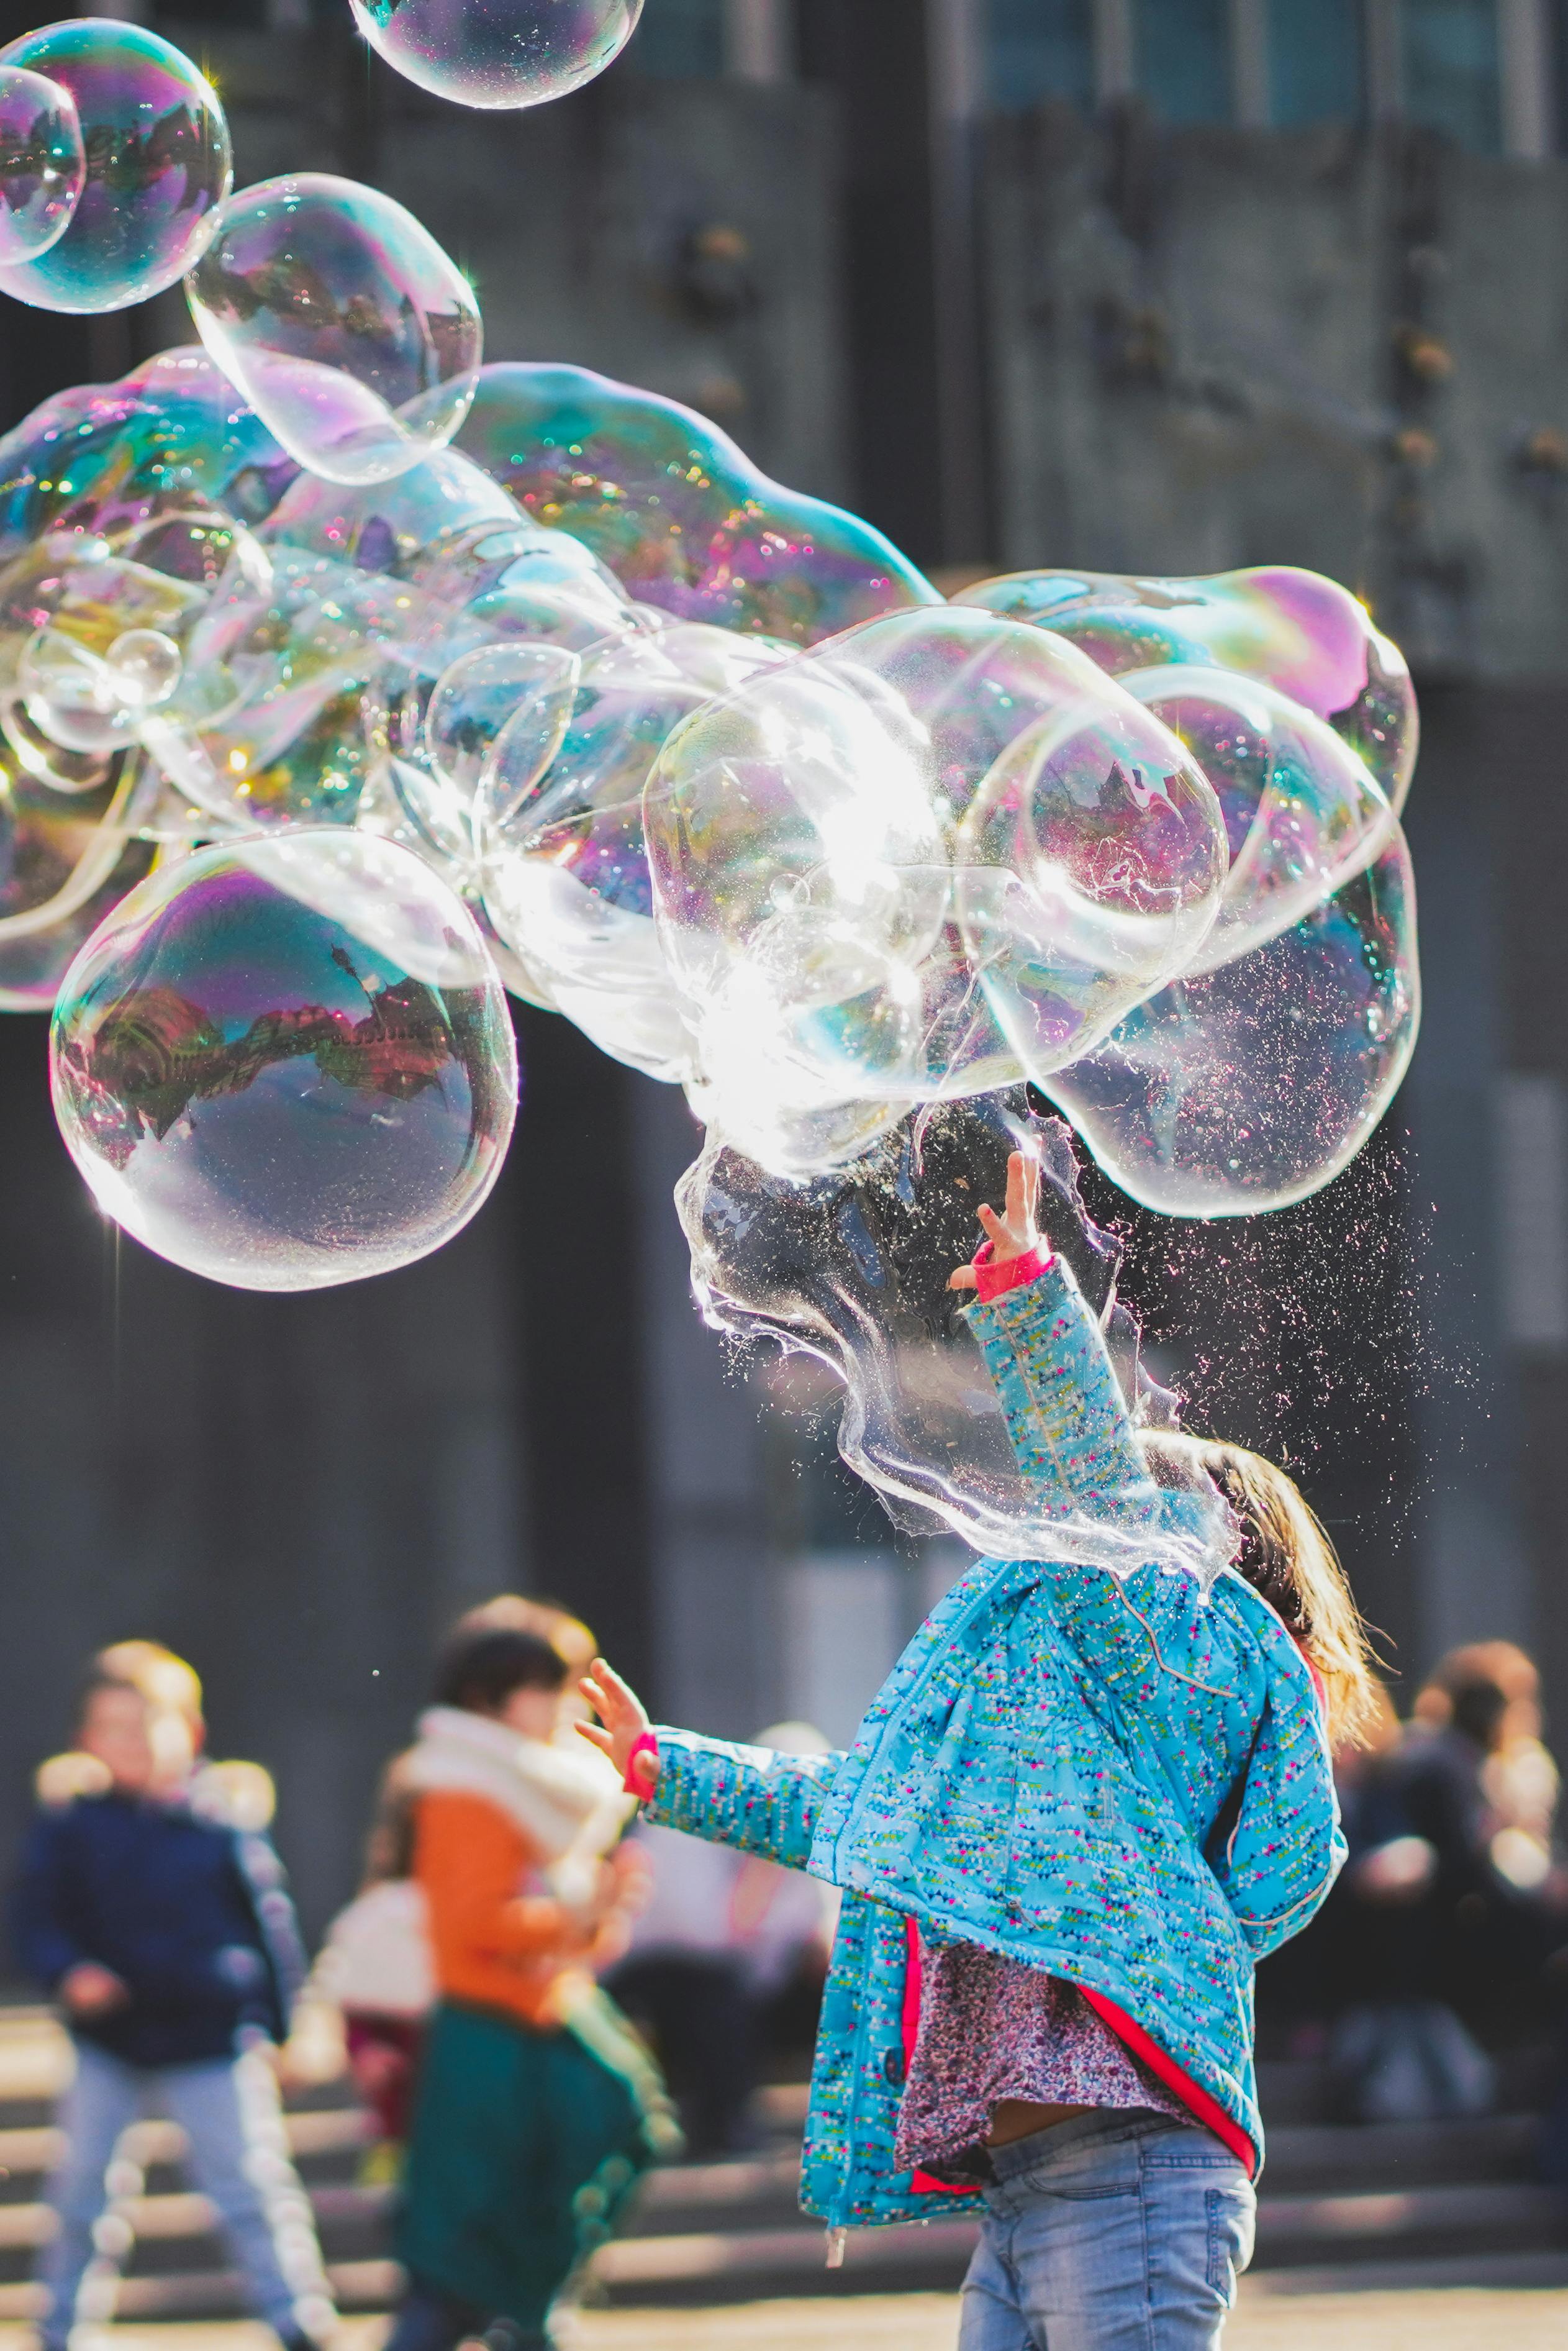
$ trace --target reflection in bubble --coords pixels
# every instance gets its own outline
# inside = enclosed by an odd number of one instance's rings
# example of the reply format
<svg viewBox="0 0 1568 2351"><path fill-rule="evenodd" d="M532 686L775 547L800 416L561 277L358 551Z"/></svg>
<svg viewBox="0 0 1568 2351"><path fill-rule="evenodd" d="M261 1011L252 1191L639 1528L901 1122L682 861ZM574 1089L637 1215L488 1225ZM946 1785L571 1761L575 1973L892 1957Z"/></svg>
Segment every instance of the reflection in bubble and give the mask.
<svg viewBox="0 0 1568 2351"><path fill-rule="evenodd" d="M503 995L476 928L458 901L416 858L364 836L300 831L284 840L212 847L153 876L118 908L66 976L51 1032L55 1105L68 1148L105 1212L152 1249L193 1270L246 1288L296 1290L340 1283L406 1264L439 1247L472 1217L491 1187L509 1138L517 1091L515 1050Z"/></svg>
<svg viewBox="0 0 1568 2351"><path fill-rule="evenodd" d="M244 188L223 205L212 244L191 274L187 288L191 310L208 352L290 455L309 470L347 485L375 484L403 473L452 439L472 400L483 345L478 307L466 280L423 226L393 200L371 188L329 175L304 172Z"/></svg>
<svg viewBox="0 0 1568 2351"><path fill-rule="evenodd" d="M157 35L137 25L88 16L28 32L0 54L0 66L24 68L62 87L74 105L84 146L86 180L61 234L31 258L0 259L0 289L36 307L89 314L128 307L173 284L203 252L231 181L232 161L227 128L215 92L190 59Z"/></svg>
<svg viewBox="0 0 1568 2351"><path fill-rule="evenodd" d="M573 90L605 69L622 51L638 22L643 0L351 0L354 20L369 42L403 77L444 99L480 109L517 109L545 102Z"/></svg>
<svg viewBox="0 0 1568 2351"><path fill-rule="evenodd" d="M75 103L64 86L19 65L0 62L0 265L29 260L47 250L65 234L86 182L86 154Z"/></svg>

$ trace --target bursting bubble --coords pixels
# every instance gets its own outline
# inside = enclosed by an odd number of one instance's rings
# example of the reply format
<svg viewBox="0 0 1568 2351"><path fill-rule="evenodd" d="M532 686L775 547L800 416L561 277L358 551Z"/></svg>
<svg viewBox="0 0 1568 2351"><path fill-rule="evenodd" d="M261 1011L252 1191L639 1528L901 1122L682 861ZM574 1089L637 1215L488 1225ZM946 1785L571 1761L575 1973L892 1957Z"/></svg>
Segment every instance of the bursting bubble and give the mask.
<svg viewBox="0 0 1568 2351"><path fill-rule="evenodd" d="M796 1181L765 1169L713 1132L676 1188L676 1205L691 1250L695 1295L706 1321L744 1343L776 1352L768 1380L779 1403L818 1406L842 1395L839 1453L873 1488L896 1526L913 1536L949 1533L998 1560L1070 1560L1125 1572L1154 1559L1191 1569L1207 1585L1232 1541L1217 1496L1205 1480L1178 1494L1149 1483L1093 1509L1020 1471L993 1383L948 1275L975 1252L977 1204L1004 1196L1008 1153L1021 1147L1041 1161L1040 1224L1101 1323L1134 1420L1153 1429L1167 1425L1173 1400L1145 1377L1138 1364L1135 1324L1113 1302L1118 1252L1083 1212L1069 1135L1059 1120L1031 1116L1020 1090L916 1110L835 1171Z"/></svg>
<svg viewBox="0 0 1568 2351"><path fill-rule="evenodd" d="M64 86L19 65L0 63L0 266L35 259L65 235L86 182L87 165L80 124L72 98Z"/></svg>
<svg viewBox="0 0 1568 2351"><path fill-rule="evenodd" d="M102 1210L154 1252L200 1274L244 1288L298 1291L358 1280L414 1261L446 1242L479 1208L497 1174L515 1118L517 1063L503 992L471 916L426 865L392 844L355 834L306 831L205 848L153 875L122 902L72 965L59 993L51 1035L52 1094L65 1142Z"/></svg>
<svg viewBox="0 0 1568 2351"><path fill-rule="evenodd" d="M223 205L213 241L187 280L190 308L208 353L299 465L337 483L368 486L398 476L452 440L472 400L483 348L479 308L466 280L428 231L396 202L375 190L329 175L303 173L260 183L239 192Z"/></svg>
<svg viewBox="0 0 1568 2351"><path fill-rule="evenodd" d="M399 74L438 97L476 109L520 109L559 98L600 74L620 55L640 19L643 0L351 0L354 20L366 39Z"/></svg>
<svg viewBox="0 0 1568 2351"><path fill-rule="evenodd" d="M1383 1117L1408 1066L1418 1027L1420 1002L1414 881L1404 836L1397 832L1378 859L1294 926L1217 969L1182 979L1138 1007L1097 1050L1043 1081L1107 1175L1134 1199L1162 1213L1186 1217L1239 1216L1284 1207L1323 1187L1354 1157Z"/></svg>
<svg viewBox="0 0 1568 2351"><path fill-rule="evenodd" d="M49 26L23 36L0 54L0 67L21 68L62 88L76 110L85 157L85 179L61 233L31 256L0 263L0 289L36 307L74 313L109 312L144 300L180 279L204 250L233 176L228 130L215 92L190 59L161 37L137 25L89 16Z"/></svg>

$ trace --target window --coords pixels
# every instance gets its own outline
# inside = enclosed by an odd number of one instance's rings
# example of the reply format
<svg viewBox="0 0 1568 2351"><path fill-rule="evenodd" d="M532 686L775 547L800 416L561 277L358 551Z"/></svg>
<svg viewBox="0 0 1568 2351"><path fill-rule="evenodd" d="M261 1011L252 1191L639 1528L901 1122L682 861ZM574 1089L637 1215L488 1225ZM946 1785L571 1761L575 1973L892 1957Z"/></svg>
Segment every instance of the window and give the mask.
<svg viewBox="0 0 1568 2351"><path fill-rule="evenodd" d="M1404 111L1413 120L1446 133L1459 144L1484 152L1497 152L1500 146L1500 62L1496 0L1403 0L1403 40Z"/></svg>
<svg viewBox="0 0 1568 2351"><path fill-rule="evenodd" d="M1089 109L1094 99L1092 0L989 0L988 76L991 103L1001 109L1022 110L1052 97Z"/></svg>
<svg viewBox="0 0 1568 2351"><path fill-rule="evenodd" d="M650 0L626 53L628 64L639 72L668 78L719 77L725 70L725 0Z"/></svg>
<svg viewBox="0 0 1568 2351"><path fill-rule="evenodd" d="M1136 0L1134 15L1135 79L1137 90L1163 118L1176 124L1229 120L1232 112L1229 65L1229 13L1228 0Z"/></svg>
<svg viewBox="0 0 1568 2351"><path fill-rule="evenodd" d="M1306 7L1299 0L1268 0L1266 23L1270 121L1283 129L1324 121L1355 120L1364 112L1363 0L1314 0Z"/></svg>

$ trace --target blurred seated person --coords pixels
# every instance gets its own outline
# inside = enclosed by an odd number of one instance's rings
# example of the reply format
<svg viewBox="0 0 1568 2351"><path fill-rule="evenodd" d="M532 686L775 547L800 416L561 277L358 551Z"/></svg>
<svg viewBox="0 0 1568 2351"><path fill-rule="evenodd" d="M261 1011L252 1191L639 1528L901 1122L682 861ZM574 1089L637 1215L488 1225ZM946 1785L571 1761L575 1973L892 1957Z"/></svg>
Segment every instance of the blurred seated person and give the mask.
<svg viewBox="0 0 1568 2351"><path fill-rule="evenodd" d="M634 1839L653 1867L653 1897L633 1925L631 1953L610 1981L614 1997L652 2044L677 2105L689 2153L695 2158L740 2151L752 2143L751 2099L770 2061L808 2071L837 1911L836 1889L797 1871L657 1825L643 1825ZM789 1755L822 1755L831 1750L813 1726L791 1721L760 1732L758 1744Z"/></svg>

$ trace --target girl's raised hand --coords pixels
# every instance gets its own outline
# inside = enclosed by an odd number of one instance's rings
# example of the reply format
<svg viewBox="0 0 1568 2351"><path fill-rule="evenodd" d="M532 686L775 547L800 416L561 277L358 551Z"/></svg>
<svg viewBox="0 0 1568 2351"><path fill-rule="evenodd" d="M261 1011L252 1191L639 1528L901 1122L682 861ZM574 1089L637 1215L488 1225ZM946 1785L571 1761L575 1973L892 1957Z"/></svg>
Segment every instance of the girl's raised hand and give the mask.
<svg viewBox="0 0 1568 2351"><path fill-rule="evenodd" d="M579 1687L600 1718L597 1723L578 1722L577 1730L608 1757L623 1781L626 1777L635 1747L651 1728L649 1717L637 1696L602 1658L595 1658ZM644 1796L652 1795L659 1776L657 1754L646 1750L637 1756L635 1780Z"/></svg>
<svg viewBox="0 0 1568 2351"><path fill-rule="evenodd" d="M1040 1249L1041 1238L1037 1222L1040 1176L1040 1163L1030 1155L1018 1150L1009 1156L1006 1207L1000 1215L985 1204L977 1211L986 1238L992 1245L992 1261L999 1265ZM977 1288L975 1266L966 1263L952 1273L948 1286L955 1290Z"/></svg>

